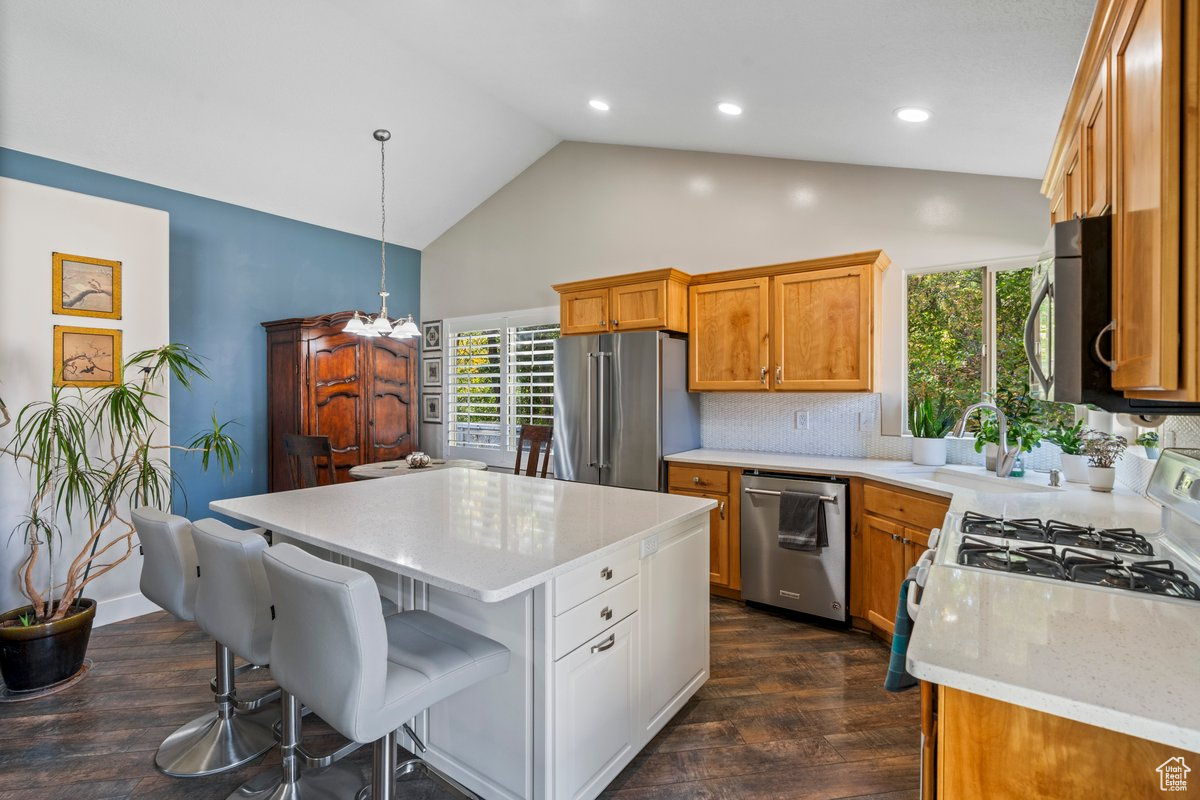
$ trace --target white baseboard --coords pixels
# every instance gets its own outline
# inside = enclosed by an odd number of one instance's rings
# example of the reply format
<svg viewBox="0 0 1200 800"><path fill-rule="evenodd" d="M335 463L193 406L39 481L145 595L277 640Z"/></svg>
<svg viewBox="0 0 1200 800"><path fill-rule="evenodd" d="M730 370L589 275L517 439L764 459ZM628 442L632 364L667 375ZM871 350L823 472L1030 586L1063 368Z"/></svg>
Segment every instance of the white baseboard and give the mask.
<svg viewBox="0 0 1200 800"><path fill-rule="evenodd" d="M102 600L98 601L94 627L98 627L122 621L161 610L158 606L138 592L121 597Z"/></svg>

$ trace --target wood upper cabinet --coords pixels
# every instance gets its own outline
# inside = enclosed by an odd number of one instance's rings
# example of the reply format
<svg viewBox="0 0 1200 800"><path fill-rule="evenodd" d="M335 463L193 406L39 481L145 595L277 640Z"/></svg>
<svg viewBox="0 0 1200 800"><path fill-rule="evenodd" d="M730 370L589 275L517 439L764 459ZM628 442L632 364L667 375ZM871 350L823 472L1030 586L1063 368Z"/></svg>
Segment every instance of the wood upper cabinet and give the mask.
<svg viewBox="0 0 1200 800"><path fill-rule="evenodd" d="M1103 59L1084 109L1079 141L1082 178L1082 216L1098 216L1111 206L1111 128L1109 96L1110 59Z"/></svg>
<svg viewBox="0 0 1200 800"><path fill-rule="evenodd" d="M560 294L560 331L562 335L590 334L621 331L660 330L687 332L687 287L690 276L673 269L652 271L556 285L552 287Z"/></svg>
<svg viewBox="0 0 1200 800"><path fill-rule="evenodd" d="M1083 178L1080 155L1080 142L1077 136L1069 147L1063 175L1063 205L1065 212L1064 219L1072 219L1078 216L1082 216L1083 192Z"/></svg>
<svg viewBox="0 0 1200 800"><path fill-rule="evenodd" d="M1113 336L1114 388L1125 390L1175 390L1179 387L1180 346L1180 192L1181 158L1180 132L1182 60L1181 4L1172 0L1142 0L1128 4L1117 27L1112 53L1115 146L1113 244L1114 319L1117 325Z"/></svg>
<svg viewBox="0 0 1200 800"><path fill-rule="evenodd" d="M767 276L692 286L690 295L689 391L727 390L748 391L766 391L770 388L767 378L770 365L770 305L769 300L770 280Z"/></svg>
<svg viewBox="0 0 1200 800"><path fill-rule="evenodd" d="M772 337L774 352L773 384L776 389L823 391L864 391L872 387L872 351L874 316L871 312L875 270L869 264L845 268L804 272L774 277Z"/></svg>
<svg viewBox="0 0 1200 800"><path fill-rule="evenodd" d="M599 288L564 292L560 294L560 335L585 334L607 332L609 328L609 305L610 293L608 288Z"/></svg>
<svg viewBox="0 0 1200 800"><path fill-rule="evenodd" d="M414 340L361 337L341 331L352 312L263 323L267 331L268 415L268 488L272 492L291 488L290 471L281 446L285 434L327 435L330 439L338 482L349 480L349 469L359 464L400 458L415 449L417 436L417 354Z"/></svg>

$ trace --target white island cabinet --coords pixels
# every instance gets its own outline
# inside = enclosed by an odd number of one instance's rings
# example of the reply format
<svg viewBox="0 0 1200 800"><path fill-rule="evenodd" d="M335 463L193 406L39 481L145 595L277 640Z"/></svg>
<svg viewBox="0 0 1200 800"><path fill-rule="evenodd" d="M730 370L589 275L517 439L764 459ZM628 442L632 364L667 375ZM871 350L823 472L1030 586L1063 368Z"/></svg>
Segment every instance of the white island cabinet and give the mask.
<svg viewBox="0 0 1200 800"><path fill-rule="evenodd" d="M213 502L212 510L273 530L275 541L289 540L323 556L366 569L403 608L426 609L505 644L513 652L509 671L435 705L415 721L430 764L487 798L577 800L596 797L704 683L709 676L708 513L714 502L702 499L485 472L446 470L425 474Z"/></svg>

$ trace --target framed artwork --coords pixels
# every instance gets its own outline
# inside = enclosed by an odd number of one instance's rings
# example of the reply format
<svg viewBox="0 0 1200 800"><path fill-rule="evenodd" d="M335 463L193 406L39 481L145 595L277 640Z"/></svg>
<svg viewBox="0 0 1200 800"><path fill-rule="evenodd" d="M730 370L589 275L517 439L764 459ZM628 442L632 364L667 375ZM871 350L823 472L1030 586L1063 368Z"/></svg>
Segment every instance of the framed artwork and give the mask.
<svg viewBox="0 0 1200 800"><path fill-rule="evenodd" d="M121 319L121 262L54 252L52 267L52 313L114 319Z"/></svg>
<svg viewBox="0 0 1200 800"><path fill-rule="evenodd" d="M439 394L423 394L421 399L422 407L422 421L425 423L442 424L443 420L443 395Z"/></svg>
<svg viewBox="0 0 1200 800"><path fill-rule="evenodd" d="M421 322L422 342L422 352L436 352L441 350L442 346L442 321L440 320Z"/></svg>
<svg viewBox="0 0 1200 800"><path fill-rule="evenodd" d="M426 357L422 359L422 388L436 388L440 389L442 386L442 371L443 359L440 356L436 357Z"/></svg>
<svg viewBox="0 0 1200 800"><path fill-rule="evenodd" d="M55 386L93 387L112 386L121 383L122 331L115 329L73 327L55 325L54 330L54 369L53 382Z"/></svg>

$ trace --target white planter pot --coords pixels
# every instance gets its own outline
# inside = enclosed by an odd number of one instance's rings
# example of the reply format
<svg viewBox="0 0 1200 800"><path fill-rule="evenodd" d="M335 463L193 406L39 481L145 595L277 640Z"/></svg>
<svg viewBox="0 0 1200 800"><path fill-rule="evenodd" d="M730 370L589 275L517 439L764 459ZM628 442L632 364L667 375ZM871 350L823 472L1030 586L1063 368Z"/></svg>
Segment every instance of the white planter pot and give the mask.
<svg viewBox="0 0 1200 800"><path fill-rule="evenodd" d="M1096 467L1088 466L1088 480L1091 490L1099 492L1112 492L1115 483L1116 471L1115 467Z"/></svg>
<svg viewBox="0 0 1200 800"><path fill-rule="evenodd" d="M1156 460L1159 456L1159 447L1144 446L1146 456L1148 460Z"/></svg>
<svg viewBox="0 0 1200 800"><path fill-rule="evenodd" d="M943 438L913 438L912 460L914 464L930 466L945 466L947 459L947 441Z"/></svg>
<svg viewBox="0 0 1200 800"><path fill-rule="evenodd" d="M1068 482L1089 484L1088 467L1088 458L1084 455L1077 455L1061 454L1061 465L1064 476Z"/></svg>
<svg viewBox="0 0 1200 800"><path fill-rule="evenodd" d="M1090 429L1106 433L1112 433L1113 429L1114 415L1110 412L1099 410L1094 410L1088 409L1088 420L1087 424Z"/></svg>

